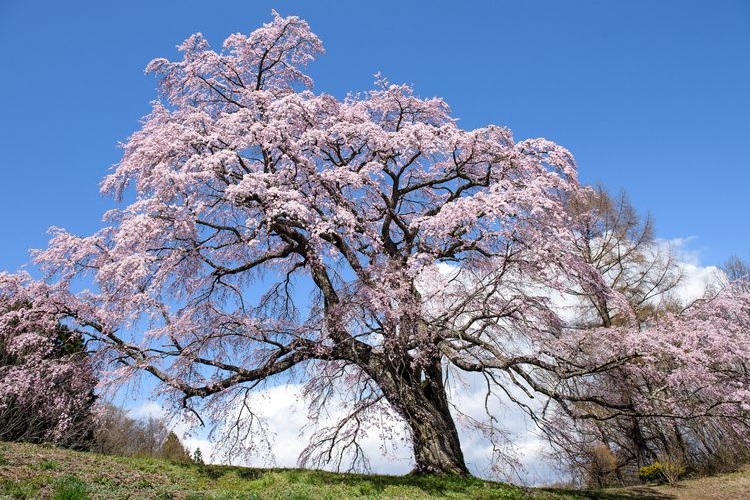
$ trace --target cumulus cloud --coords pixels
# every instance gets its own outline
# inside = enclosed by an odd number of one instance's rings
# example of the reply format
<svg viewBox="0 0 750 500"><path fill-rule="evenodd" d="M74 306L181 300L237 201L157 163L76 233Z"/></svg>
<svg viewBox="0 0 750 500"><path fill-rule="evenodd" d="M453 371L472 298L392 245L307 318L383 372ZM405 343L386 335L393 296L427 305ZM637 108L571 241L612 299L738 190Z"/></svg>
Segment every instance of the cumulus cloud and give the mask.
<svg viewBox="0 0 750 500"><path fill-rule="evenodd" d="M138 419L149 419L147 418L162 419L165 417L165 412L161 405L152 401L146 401L131 409L128 413L131 418Z"/></svg>
<svg viewBox="0 0 750 500"><path fill-rule="evenodd" d="M249 457L237 454L232 464L256 467L272 466L289 468L298 467L298 458L316 429L308 425L308 406L303 397L301 384L282 384L252 393L248 402L257 416L262 418L270 443L270 454L255 454ZM186 422L178 419L168 419L166 411L157 402L150 401L139 404L128 412L132 418L156 418L164 420L168 428L179 436L183 444L192 452L199 447L207 463L222 463L226 461L223 444L216 438L210 438L208 429L191 429ZM412 468L413 463L410 449L401 442L385 443L380 438L378 429L371 429L360 443L367 453L373 472L384 474L405 474ZM342 410L335 407L330 408L326 422L333 422L342 415Z"/></svg>
<svg viewBox="0 0 750 500"><path fill-rule="evenodd" d="M703 266L700 261L700 253L689 247L694 238L676 238L668 240L658 240L657 244L670 248L677 258L678 265L682 273L682 280L673 292L674 296L683 304L688 304L703 297L707 290L719 285L723 276L723 271L715 266Z"/></svg>
<svg viewBox="0 0 750 500"><path fill-rule="evenodd" d="M300 455L312 437L316 429L310 425L308 405L303 396L303 386L298 384L284 384L257 392L251 396L248 402L257 416L261 417L266 425L270 441L273 463L280 467L296 467ZM366 451L373 471L386 474L401 474L409 471L412 464L410 450L396 446L389 446L384 448L377 429L371 429L360 443ZM334 402L327 408L328 412L321 424L325 425L334 423L344 415L344 408ZM243 460L243 465L254 466L266 465L267 457L258 456Z"/></svg>

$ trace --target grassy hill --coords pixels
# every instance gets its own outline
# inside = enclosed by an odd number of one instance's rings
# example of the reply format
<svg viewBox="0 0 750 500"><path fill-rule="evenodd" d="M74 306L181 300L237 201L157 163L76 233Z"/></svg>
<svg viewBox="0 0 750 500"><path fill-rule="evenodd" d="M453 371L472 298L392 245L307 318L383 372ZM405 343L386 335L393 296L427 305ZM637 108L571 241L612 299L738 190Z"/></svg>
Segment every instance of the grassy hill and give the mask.
<svg viewBox="0 0 750 500"><path fill-rule="evenodd" d="M295 469L262 469L226 466L179 464L160 459L132 457L113 457L21 443L0 443L0 498L49 498L72 500L84 498L100 499L316 499L379 498L420 499L431 498L472 499L558 499L589 498L616 499L641 498L663 499L680 498L750 498L750 472L701 480L715 483L702 483L698 490L690 480L677 488L656 487L613 490L598 492L579 492L544 489L528 489L476 479L345 474ZM717 492L726 496L695 496Z"/></svg>
<svg viewBox="0 0 750 500"><path fill-rule="evenodd" d="M21 443L0 443L0 498L100 498L104 499L159 498L192 499L268 498L291 499L394 498L460 498L487 499L542 498L573 498L545 492L532 493L529 497L526 490L508 485L475 479L344 474L296 469L261 469L227 466L180 464L160 459L136 457L114 457Z"/></svg>

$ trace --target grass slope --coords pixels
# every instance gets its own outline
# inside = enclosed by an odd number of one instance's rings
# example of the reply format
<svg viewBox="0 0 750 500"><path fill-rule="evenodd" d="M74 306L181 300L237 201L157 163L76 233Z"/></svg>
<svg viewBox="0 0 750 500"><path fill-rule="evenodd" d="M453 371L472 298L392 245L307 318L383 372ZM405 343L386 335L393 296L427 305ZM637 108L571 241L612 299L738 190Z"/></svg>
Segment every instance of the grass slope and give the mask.
<svg viewBox="0 0 750 500"><path fill-rule="evenodd" d="M53 498L70 500L83 498L130 499L144 498L205 499L317 499L378 498L422 499L427 498L478 499L505 499L528 498L544 499L577 498L572 494L528 490L500 483L454 477L423 477L344 474L298 469L261 469L227 466L179 464L160 459L137 457L114 457L22 443L0 443L0 498Z"/></svg>
<svg viewBox="0 0 750 500"><path fill-rule="evenodd" d="M681 499L727 499L750 498L750 471L711 478L683 481L677 488L659 487L645 487L589 492L546 489L525 489L505 484L471 478L395 476L344 474L298 469L262 469L227 466L179 464L160 459L137 457L114 457L22 443L0 443L0 498L48 498L62 500L101 499L316 499L381 498L415 499L438 498L465 499L622 499L649 498L654 500Z"/></svg>

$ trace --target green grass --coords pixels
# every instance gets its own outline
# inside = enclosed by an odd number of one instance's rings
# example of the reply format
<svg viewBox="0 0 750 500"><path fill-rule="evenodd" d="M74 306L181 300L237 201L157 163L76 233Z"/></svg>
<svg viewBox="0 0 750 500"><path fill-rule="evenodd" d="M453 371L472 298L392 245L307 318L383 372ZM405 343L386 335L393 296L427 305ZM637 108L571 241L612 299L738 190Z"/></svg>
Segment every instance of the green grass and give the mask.
<svg viewBox="0 0 750 500"><path fill-rule="evenodd" d="M53 486L53 500L85 500L89 498L86 484L74 475L68 475L57 478Z"/></svg>
<svg viewBox="0 0 750 500"><path fill-rule="evenodd" d="M84 499L223 499L309 499L313 500L367 498L429 499L433 498L487 500L494 499L620 499L647 498L656 499L679 498L678 489L667 490L648 487L600 491L582 491L551 489L526 489L506 484L472 478L424 476L395 476L333 473L323 471L296 469L264 469L227 466L176 463L161 459L140 457L113 457L21 443L0 443L0 498L77 500ZM742 498L735 493L750 486L750 474L740 475L733 479L738 486L724 498Z"/></svg>
<svg viewBox="0 0 750 500"><path fill-rule="evenodd" d="M213 465L182 464L154 458L136 457L113 457L21 443L0 443L0 498L104 499L286 499L316 499L382 498L419 499L438 498L465 499L576 498L578 495L524 489L506 484L470 478L452 477L345 474L303 469L263 469Z"/></svg>
<svg viewBox="0 0 750 500"><path fill-rule="evenodd" d="M56 470L60 468L60 464L53 460L44 460L40 462L39 461L38 467L43 470Z"/></svg>

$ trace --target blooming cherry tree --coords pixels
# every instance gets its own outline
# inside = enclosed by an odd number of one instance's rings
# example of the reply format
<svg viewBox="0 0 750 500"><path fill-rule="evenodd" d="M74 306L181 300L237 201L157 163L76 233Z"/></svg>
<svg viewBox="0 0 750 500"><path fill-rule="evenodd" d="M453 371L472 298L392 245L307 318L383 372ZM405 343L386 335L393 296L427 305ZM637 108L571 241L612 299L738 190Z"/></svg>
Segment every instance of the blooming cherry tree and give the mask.
<svg viewBox="0 0 750 500"><path fill-rule="evenodd" d="M486 378L489 391L516 395L516 389L556 402L585 400L596 406L620 408L618 401L573 390L572 382L637 358L640 345L634 341L605 352L591 339L570 334L549 300L550 290L569 290L571 281L602 294L611 294L593 267L582 260L575 248L575 229L564 203L580 191L573 158L564 148L543 139L515 141L507 128L493 126L463 131L440 98L419 99L410 88L379 78L373 91L341 99L314 91L304 67L324 50L304 20L274 14L274 19L249 35L231 35L219 53L198 33L181 44L182 60L154 59L147 69L158 76L160 97L138 131L124 145L124 156L102 183L102 191L129 203L106 214L107 228L83 238L55 228L49 247L35 257L59 293L51 299L69 304L70 318L78 323L126 373L144 370L154 375L178 406L221 421L257 386L294 376L305 379L314 412L343 397L350 402L340 423L319 432L303 458L334 462L346 454L361 457L358 441L368 422L390 410L407 425L418 473L467 473L445 383L452 374L472 371ZM96 286L76 297L62 291L83 276ZM239 433L254 421L252 409L243 407L236 428ZM574 346L591 346L592 357Z"/></svg>
<svg viewBox="0 0 750 500"><path fill-rule="evenodd" d="M94 400L93 392L97 381L80 335L69 330L60 322L66 314L54 300L48 300L50 289L46 284L32 281L27 274L13 275L0 272L0 439L10 441L53 442L72 447L87 447L91 438L93 420L92 407Z"/></svg>

